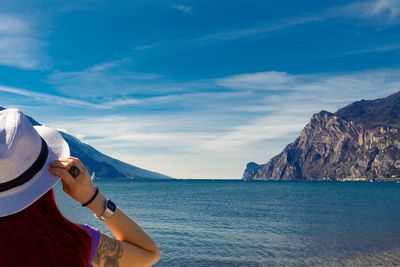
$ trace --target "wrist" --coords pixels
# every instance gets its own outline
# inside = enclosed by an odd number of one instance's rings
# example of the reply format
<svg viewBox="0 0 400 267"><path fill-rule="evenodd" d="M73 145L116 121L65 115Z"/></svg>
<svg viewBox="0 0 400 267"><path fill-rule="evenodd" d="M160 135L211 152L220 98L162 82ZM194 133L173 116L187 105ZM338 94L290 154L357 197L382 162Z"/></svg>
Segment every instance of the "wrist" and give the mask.
<svg viewBox="0 0 400 267"><path fill-rule="evenodd" d="M95 191L93 195L87 202L83 203L82 204L83 207L85 207L89 205L90 203L94 201L94 200L97 196L99 192L99 188L97 187L95 187Z"/></svg>
<svg viewBox="0 0 400 267"><path fill-rule="evenodd" d="M104 222L108 220L115 212L117 208L115 203L109 199L107 199L105 203L105 209L102 215L100 216L99 216L95 214L96 217Z"/></svg>
<svg viewBox="0 0 400 267"><path fill-rule="evenodd" d="M95 199L88 205L86 207L92 211L97 216L101 216L103 213L105 209L105 205L106 199L102 193L100 192L99 192Z"/></svg>
<svg viewBox="0 0 400 267"><path fill-rule="evenodd" d="M84 191L79 194L82 195L74 199L82 205L89 202L91 198L95 195L97 188L94 184L92 184L88 186L84 186L87 187Z"/></svg>

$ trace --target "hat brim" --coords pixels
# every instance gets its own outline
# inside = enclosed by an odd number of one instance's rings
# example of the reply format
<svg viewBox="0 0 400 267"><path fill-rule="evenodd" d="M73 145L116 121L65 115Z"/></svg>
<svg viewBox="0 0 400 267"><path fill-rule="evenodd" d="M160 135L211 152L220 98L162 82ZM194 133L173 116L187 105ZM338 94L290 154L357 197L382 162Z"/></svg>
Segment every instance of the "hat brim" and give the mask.
<svg viewBox="0 0 400 267"><path fill-rule="evenodd" d="M35 129L42 138L46 141L49 151L49 153L45 164L41 170L30 180L24 184L20 186L0 193L0 217L7 216L18 212L28 207L46 193L61 179L51 174L48 169L50 163L56 160L69 157L70 153L69 147L67 143L59 133L55 129L44 126L34 126Z"/></svg>

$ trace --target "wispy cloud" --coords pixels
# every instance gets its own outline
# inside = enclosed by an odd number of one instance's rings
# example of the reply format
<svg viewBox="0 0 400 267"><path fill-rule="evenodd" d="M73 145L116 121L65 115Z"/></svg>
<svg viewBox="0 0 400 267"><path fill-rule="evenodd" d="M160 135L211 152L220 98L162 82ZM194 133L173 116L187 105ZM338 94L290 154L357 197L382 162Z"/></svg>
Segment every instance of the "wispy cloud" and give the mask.
<svg viewBox="0 0 400 267"><path fill-rule="evenodd" d="M265 162L271 157L282 150L284 146L295 138L313 114L323 109L334 112L339 108L362 98L371 99L386 96L400 90L400 69L378 69L351 73L306 74L298 75L282 72L270 71L255 73L246 73L208 81L209 86L225 87L231 91L213 92L198 92L142 99L138 105L175 106L176 110L165 112L126 113L122 116L106 115L84 116L72 117L67 120L54 119L51 123L57 127L67 129L70 133L85 136L84 140L102 151L132 163L178 177L190 176L199 178L209 177L210 169L222 177L239 178L247 161ZM189 156L198 164L184 164ZM273 87L281 90L264 90ZM197 166L207 166L206 170Z"/></svg>
<svg viewBox="0 0 400 267"><path fill-rule="evenodd" d="M84 136L83 140L106 154L142 167L157 171L162 171L170 175L177 177L183 177L189 173L193 173L193 166L184 163L188 156L193 160L202 161L202 156L197 149L198 144L216 137L216 133L201 131L193 131L194 127L198 130L196 123L203 121L204 125L211 125L203 118L194 120L189 116L185 116L169 114L158 115L152 114L143 114L145 115L105 116L96 116L90 117L86 116L75 117L68 120L56 119L47 121L50 126L64 128L70 133L75 135ZM93 132L94 127L98 130ZM213 122L213 120L208 120L208 122ZM170 155L169 159L166 155Z"/></svg>
<svg viewBox="0 0 400 267"><path fill-rule="evenodd" d="M117 107L128 105L134 105L139 103L139 100L132 98L124 98L113 100L101 102L90 102L77 99L60 96L38 92L24 89L0 85L0 93L5 93L17 95L25 97L31 100L36 101L44 105L53 104L57 104L65 106L82 107L90 108L95 109L111 109Z"/></svg>
<svg viewBox="0 0 400 267"><path fill-rule="evenodd" d="M313 113L316 113L323 109L333 112L342 107L354 101L362 99L372 99L386 96L400 90L400 70L373 70L346 74L304 75L300 76L292 75L290 86L284 93L259 95L262 101L250 103L246 101L246 107L242 106L241 114L254 113L253 117L244 122L231 125L227 131L221 131L213 138L209 138L191 148L200 153L216 155L227 158L227 163L221 165L236 171L237 177L241 175L245 164L249 161L256 161L263 164L270 158L281 151L286 144L294 140L308 121ZM232 162L239 162L243 160L242 166L232 167ZM227 103L227 113L238 112L234 107L231 111ZM209 162L205 156L202 161L206 166ZM248 78L249 88L253 88L252 81ZM236 89L245 90L241 83ZM253 81L258 86L259 78ZM239 159L235 156L242 155Z"/></svg>
<svg viewBox="0 0 400 267"><path fill-rule="evenodd" d="M396 51L400 50L400 45L398 44L386 44L388 45L384 45L372 46L368 48L351 51L345 52L338 55L334 55L330 56L332 58L349 56L354 55L360 55L374 53L384 53Z"/></svg>
<svg viewBox="0 0 400 267"><path fill-rule="evenodd" d="M26 97L33 100L48 104L50 103L57 104L72 106L97 107L96 105L88 102L75 99L67 98L59 96L32 91L24 89L5 86L0 86L0 92L5 93L13 94Z"/></svg>
<svg viewBox="0 0 400 267"><path fill-rule="evenodd" d="M328 110L333 112L337 109L354 101L364 98L371 99L386 96L400 90L400 70L372 70L346 74L292 75L285 73L278 74L279 79L275 79L276 72L267 72L251 74L245 74L223 78L224 85L240 90L253 89L278 88L282 90L277 94L265 94L261 103L256 105L249 103L249 112L261 112L265 115L257 115L248 123L238 126L232 131L221 135L215 140L205 143L203 147L221 151L225 147L233 148L265 140L278 139L284 136L292 136L300 131L309 119L312 113L316 113L322 109Z"/></svg>
<svg viewBox="0 0 400 267"><path fill-rule="evenodd" d="M270 25L266 25L255 27L240 29L227 30L221 31L204 36L193 39L193 41L198 41L227 40L234 40L248 37L257 36L273 32L284 29L288 27L291 27L311 22L315 22L321 20L321 18L318 14L314 16L306 16L287 19L281 22Z"/></svg>
<svg viewBox="0 0 400 267"><path fill-rule="evenodd" d="M376 95L381 93L373 93L375 88L392 91L392 87L387 86L397 85L400 80L397 76L400 72L400 69L377 69L375 70L368 70L350 73L337 73L307 74L297 75L284 72L269 71L253 73L245 73L221 78L214 81L221 86L226 86L232 89L248 90L253 89L265 89L277 87L280 89L286 89L284 94L278 94L284 96L295 94L301 91L309 91L314 93L305 97L307 97L324 92L335 95L337 93L337 97L346 99L353 94L352 98L356 98L362 97L362 93L367 91L369 95ZM340 91L351 92L351 94L344 94ZM334 99L328 98L329 101Z"/></svg>
<svg viewBox="0 0 400 267"><path fill-rule="evenodd" d="M124 58L118 60L106 62L92 66L82 70L67 72L54 72L47 77L47 82L63 94L72 97L79 97L96 101L103 101L112 97L116 99L122 98L126 99L138 95L148 102L152 102L164 99L163 96L174 97L181 94L204 92L205 91L213 91L214 88L209 88L210 83L213 85L214 80L207 79L184 82L178 82L170 80L159 74L134 72L130 69L129 65L132 59L128 58ZM145 99L152 99L148 101Z"/></svg>
<svg viewBox="0 0 400 267"><path fill-rule="evenodd" d="M32 24L33 19L26 16L23 17L19 15L0 13L0 65L5 65L25 69L36 69L45 67L44 42L40 37L37 29Z"/></svg>
<svg viewBox="0 0 400 267"><path fill-rule="evenodd" d="M294 116L289 113L282 112L282 113L275 115L256 117L252 119L250 123L236 126L230 132L222 134L212 140L204 142L200 147L204 150L215 152L226 151L236 151L241 148L248 147L252 144L269 140L276 140L285 137L294 136L298 134L307 121L308 120L301 116Z"/></svg>
<svg viewBox="0 0 400 267"><path fill-rule="evenodd" d="M162 77L157 74L136 73L131 71L126 67L129 63L131 59L129 58L124 58L118 60L102 63L80 71L66 72L56 72L48 76L48 82L51 84L61 92L67 95L77 95L81 97L92 97L118 95L125 95L131 93L146 93L156 81L160 81Z"/></svg>
<svg viewBox="0 0 400 267"><path fill-rule="evenodd" d="M154 44L149 44L141 45L134 47L134 50L139 50L139 51L151 49L159 46L161 44L159 43L152 43Z"/></svg>
<svg viewBox="0 0 400 267"><path fill-rule="evenodd" d="M180 4L178 5L174 5L171 7L183 13L188 14L193 14L193 7L191 6Z"/></svg>
<svg viewBox="0 0 400 267"><path fill-rule="evenodd" d="M380 52L384 52L400 50L400 45L382 45L384 46L380 46L367 49L363 50L360 50L359 53L363 53Z"/></svg>
<svg viewBox="0 0 400 267"><path fill-rule="evenodd" d="M400 1L396 0L371 0L367 1L357 1L347 5L339 6L330 9L327 13L332 16L341 17L357 18L369 20L373 20L384 24L391 23L395 23L399 22L400 16Z"/></svg>
<svg viewBox="0 0 400 267"><path fill-rule="evenodd" d="M240 29L229 29L220 31L196 38L192 40L196 42L203 41L223 41L234 40L244 38L256 37L260 36L291 27L299 26L310 23L324 22L333 19L339 18L351 20L356 19L360 19L368 21L372 21L379 24L391 24L400 22L400 1L396 0L370 0L368 1L357 1L347 5L335 6L322 11L317 14L311 14L285 19L277 23L270 24Z"/></svg>
<svg viewBox="0 0 400 267"><path fill-rule="evenodd" d="M282 86L288 83L293 80L293 76L285 72L269 71L266 72L262 72L246 74L235 75L219 79L216 80L216 84L222 86L230 88L258 89L264 89L271 90L282 89Z"/></svg>

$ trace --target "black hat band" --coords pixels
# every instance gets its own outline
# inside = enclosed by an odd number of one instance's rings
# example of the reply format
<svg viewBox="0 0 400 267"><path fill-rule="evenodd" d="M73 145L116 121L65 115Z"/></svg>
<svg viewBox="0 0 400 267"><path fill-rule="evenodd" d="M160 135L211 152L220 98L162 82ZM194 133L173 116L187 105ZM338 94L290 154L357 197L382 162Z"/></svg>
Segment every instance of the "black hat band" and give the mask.
<svg viewBox="0 0 400 267"><path fill-rule="evenodd" d="M19 176L9 181L2 183L0 183L0 192L3 192L21 185L27 182L33 178L43 167L47 159L49 151L46 142L41 137L42 143L41 150L38 157L34 163L23 173Z"/></svg>

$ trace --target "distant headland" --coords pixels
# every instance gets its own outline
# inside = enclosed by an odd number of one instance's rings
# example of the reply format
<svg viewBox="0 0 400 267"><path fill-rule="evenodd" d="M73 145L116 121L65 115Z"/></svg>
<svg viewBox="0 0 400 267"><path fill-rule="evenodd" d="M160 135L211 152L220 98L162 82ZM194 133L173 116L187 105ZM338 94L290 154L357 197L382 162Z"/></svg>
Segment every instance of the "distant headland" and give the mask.
<svg viewBox="0 0 400 267"><path fill-rule="evenodd" d="M248 163L243 175L243 180L324 180L361 181L366 180L371 181L382 180L386 181L395 180L400 180L400 91L388 97L372 100L363 100L355 102L333 113L323 111L313 115L311 120L305 127L298 138L292 143L286 146L282 152L265 164Z"/></svg>

